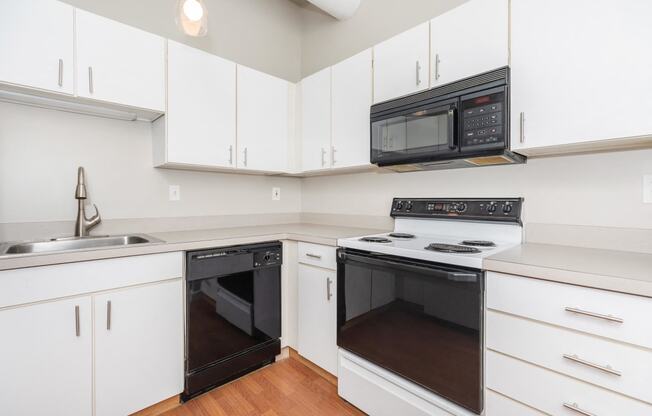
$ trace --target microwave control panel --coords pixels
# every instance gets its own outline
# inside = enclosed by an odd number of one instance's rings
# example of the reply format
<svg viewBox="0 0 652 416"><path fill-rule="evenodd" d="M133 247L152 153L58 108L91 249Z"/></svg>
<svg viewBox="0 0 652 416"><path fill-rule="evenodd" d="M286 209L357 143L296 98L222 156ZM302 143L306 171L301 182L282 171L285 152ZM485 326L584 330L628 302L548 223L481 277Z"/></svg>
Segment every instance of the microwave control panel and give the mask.
<svg viewBox="0 0 652 416"><path fill-rule="evenodd" d="M489 92L483 95L470 97L463 97L461 104L461 121L462 131L461 144L462 148L503 148L506 144L506 98L505 89L495 92Z"/></svg>

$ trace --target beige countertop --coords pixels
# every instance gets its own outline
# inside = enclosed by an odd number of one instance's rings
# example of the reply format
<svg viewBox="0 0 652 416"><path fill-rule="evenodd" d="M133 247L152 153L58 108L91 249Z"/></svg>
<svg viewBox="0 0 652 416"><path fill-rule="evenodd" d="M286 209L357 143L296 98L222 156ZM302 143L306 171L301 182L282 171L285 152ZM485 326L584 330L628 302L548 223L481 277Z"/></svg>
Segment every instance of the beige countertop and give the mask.
<svg viewBox="0 0 652 416"><path fill-rule="evenodd" d="M300 223L283 224L212 229L208 230L194 230L148 234L163 241L162 243L143 244L125 247L119 247L58 252L0 256L0 270L5 270L110 258L159 253L164 252L193 250L214 247L253 243L274 240L291 240L326 245L336 246L338 238L343 238L381 233L387 230Z"/></svg>
<svg viewBox="0 0 652 416"><path fill-rule="evenodd" d="M485 259L482 265L486 270L524 276L559 282L638 295L652 297L652 254L545 244L525 243L521 245L496 254Z"/></svg>

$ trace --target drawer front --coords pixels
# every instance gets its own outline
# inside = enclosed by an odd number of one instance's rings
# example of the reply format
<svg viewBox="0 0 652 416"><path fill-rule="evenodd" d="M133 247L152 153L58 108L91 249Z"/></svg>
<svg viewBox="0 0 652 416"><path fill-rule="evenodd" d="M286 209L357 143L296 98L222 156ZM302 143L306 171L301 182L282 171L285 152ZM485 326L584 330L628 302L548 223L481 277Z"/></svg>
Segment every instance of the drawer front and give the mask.
<svg viewBox="0 0 652 416"><path fill-rule="evenodd" d="M336 270L336 248L334 247L309 243L299 242L298 246L299 262L302 263L312 265L329 269Z"/></svg>
<svg viewBox="0 0 652 416"><path fill-rule="evenodd" d="M171 252L158 254L128 257L37 267L13 270L0 271L0 308L22 304L75 295L183 277L183 256L181 252Z"/></svg>
<svg viewBox="0 0 652 416"><path fill-rule="evenodd" d="M545 414L497 393L491 390L485 390L485 399L486 403L485 408L485 416L545 416Z"/></svg>
<svg viewBox="0 0 652 416"><path fill-rule="evenodd" d="M494 311L488 311L486 317L486 347L491 349L615 391L648 402L652 404L652 351L646 350L621 343L535 322Z"/></svg>
<svg viewBox="0 0 652 416"><path fill-rule="evenodd" d="M652 415L652 406L601 388L559 374L492 351L487 351L486 359L486 382L488 388L543 412L553 416L579 416L584 415L607 416L623 415L630 416L643 416ZM576 410L569 409L576 406Z"/></svg>
<svg viewBox="0 0 652 416"><path fill-rule="evenodd" d="M487 308L525 317L645 347L652 349L652 298L624 294L510 275L495 273L487 273Z"/></svg>

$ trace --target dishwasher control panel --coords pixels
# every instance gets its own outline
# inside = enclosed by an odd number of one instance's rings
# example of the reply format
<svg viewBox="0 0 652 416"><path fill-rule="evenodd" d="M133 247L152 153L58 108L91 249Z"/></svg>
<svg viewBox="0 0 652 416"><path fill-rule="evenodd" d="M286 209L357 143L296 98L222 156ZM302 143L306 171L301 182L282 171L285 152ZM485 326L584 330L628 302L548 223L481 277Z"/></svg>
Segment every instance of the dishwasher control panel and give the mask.
<svg viewBox="0 0 652 416"><path fill-rule="evenodd" d="M271 248L266 250L256 251L254 253L254 267L258 268L261 267L276 266L282 264L282 250L279 248Z"/></svg>

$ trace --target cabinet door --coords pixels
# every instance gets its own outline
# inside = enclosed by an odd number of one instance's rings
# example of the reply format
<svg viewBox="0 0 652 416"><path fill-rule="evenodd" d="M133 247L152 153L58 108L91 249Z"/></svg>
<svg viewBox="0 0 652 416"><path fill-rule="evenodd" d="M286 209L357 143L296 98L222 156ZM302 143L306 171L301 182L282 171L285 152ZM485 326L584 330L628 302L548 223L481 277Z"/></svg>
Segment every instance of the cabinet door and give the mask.
<svg viewBox="0 0 652 416"><path fill-rule="evenodd" d="M652 29L648 19L652 14L652 2L646 1L613 2L605 0L562 1L520 0L512 2L511 65L511 101L512 149L526 149L616 138L648 135L652 133L652 80L649 69L652 65L652 56L649 52ZM523 123L519 122L523 113Z"/></svg>
<svg viewBox="0 0 652 416"><path fill-rule="evenodd" d="M289 82L243 66L238 66L237 73L237 100L238 168L266 171L286 171L288 167L289 102L290 87Z"/></svg>
<svg viewBox="0 0 652 416"><path fill-rule="evenodd" d="M163 38L123 24L77 9L76 14L77 82L77 92L78 96L124 105L163 112L165 108L165 42Z"/></svg>
<svg viewBox="0 0 652 416"><path fill-rule="evenodd" d="M337 348L336 331L337 303L336 272L328 270L299 264L298 283L298 350L301 355L325 370L335 375L337 374Z"/></svg>
<svg viewBox="0 0 652 416"><path fill-rule="evenodd" d="M326 68L302 80L301 85L302 119L302 170L306 171L330 168L329 153L331 142L331 68Z"/></svg>
<svg viewBox="0 0 652 416"><path fill-rule="evenodd" d="M508 65L508 0L472 0L437 17L431 21L431 88L441 85Z"/></svg>
<svg viewBox="0 0 652 416"><path fill-rule="evenodd" d="M22 0L3 2L0 13L0 81L69 94L74 94L73 73L74 11L72 6L53 0Z"/></svg>
<svg viewBox="0 0 652 416"><path fill-rule="evenodd" d="M167 132L167 162L207 166L235 167L236 123L236 67L234 63L194 48L172 41L168 41L168 79L167 83L168 105L166 114Z"/></svg>
<svg viewBox="0 0 652 416"><path fill-rule="evenodd" d="M370 161L370 107L372 103L372 53L370 49L339 63L332 67L332 138L331 161L333 168L368 165Z"/></svg>
<svg viewBox="0 0 652 416"><path fill-rule="evenodd" d="M184 337L183 324L182 279L168 282L117 291L100 295L94 297L95 363L95 399L97 416L127 415L178 394L183 390Z"/></svg>
<svg viewBox="0 0 652 416"><path fill-rule="evenodd" d="M0 366L2 373L0 377L0 414L15 416L50 415L55 416L87 416L92 414L92 348L91 303L89 296L39 304L0 311L0 331L2 338L0 345Z"/></svg>
<svg viewBox="0 0 652 416"><path fill-rule="evenodd" d="M381 43L374 47L374 102L381 102L429 88L429 41L430 37L429 30L429 23L424 23Z"/></svg>

